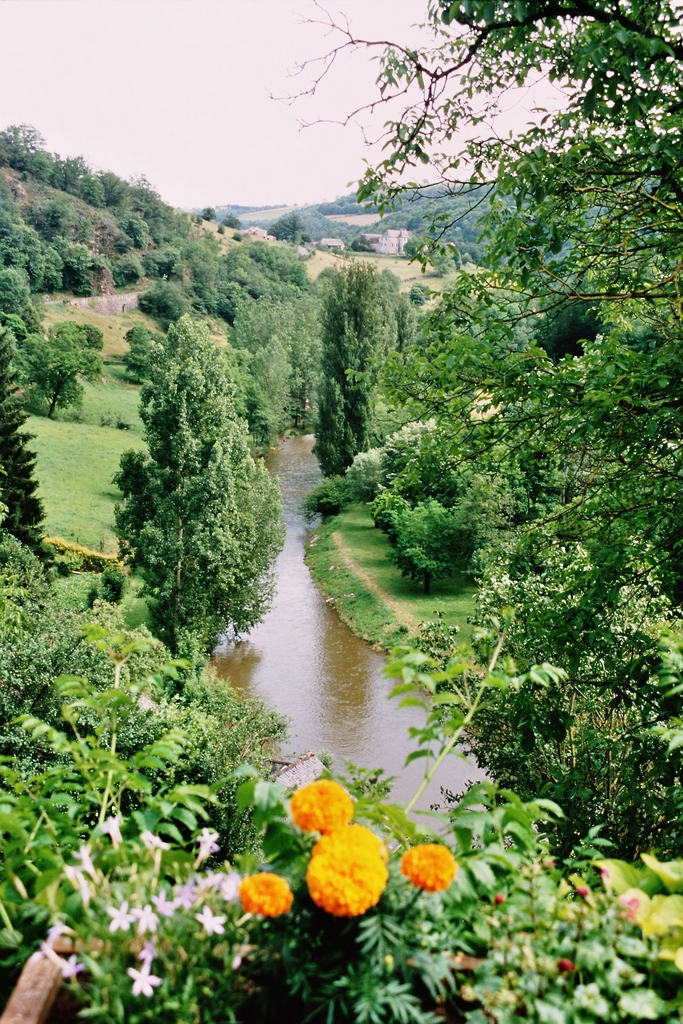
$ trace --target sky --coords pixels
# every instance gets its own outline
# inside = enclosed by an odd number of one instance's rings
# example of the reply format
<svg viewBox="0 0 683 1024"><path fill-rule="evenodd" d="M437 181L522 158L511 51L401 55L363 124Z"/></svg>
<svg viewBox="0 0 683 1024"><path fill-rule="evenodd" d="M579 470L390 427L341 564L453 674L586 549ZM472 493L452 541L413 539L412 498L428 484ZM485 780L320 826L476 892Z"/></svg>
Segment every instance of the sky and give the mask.
<svg viewBox="0 0 683 1024"><path fill-rule="evenodd" d="M144 174L167 201L182 209L222 205L301 205L329 200L349 192L348 183L361 177L368 154L359 126L324 123L301 129L300 121L335 121L374 96L375 65L365 53L340 60L314 96L289 105L274 98L298 92L311 83L311 71L293 77L297 65L328 52L331 38L323 27L305 22L322 16L310 0L0 0L0 127L28 122L44 136L48 150L66 156L83 155L94 168L112 170L125 178ZM326 4L330 12L347 16L356 34L370 38L417 39L427 0L340 0Z"/></svg>

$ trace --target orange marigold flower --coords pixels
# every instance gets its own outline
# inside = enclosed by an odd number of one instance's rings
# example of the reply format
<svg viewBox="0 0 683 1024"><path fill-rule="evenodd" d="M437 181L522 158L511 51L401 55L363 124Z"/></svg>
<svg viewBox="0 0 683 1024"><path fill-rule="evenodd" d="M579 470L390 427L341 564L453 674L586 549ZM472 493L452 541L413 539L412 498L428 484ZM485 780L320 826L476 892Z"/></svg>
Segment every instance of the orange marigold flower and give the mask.
<svg viewBox="0 0 683 1024"><path fill-rule="evenodd" d="M455 877L458 866L449 849L443 845L433 844L424 844L412 848L403 855L401 862L401 872L407 876L414 885L428 892L442 891L448 888Z"/></svg>
<svg viewBox="0 0 683 1024"><path fill-rule="evenodd" d="M348 845L352 843L355 848L365 847L369 853L379 854L386 865L388 861L388 850L383 841L367 827L354 823L327 834L322 835L313 848L312 853L313 857L324 854L329 854L333 856L344 856Z"/></svg>
<svg viewBox="0 0 683 1024"><path fill-rule="evenodd" d="M320 908L337 917L354 917L362 914L378 902L388 880L388 873L382 852L383 844L370 830L360 826L348 826L323 837L316 845L308 867L306 879L312 900Z"/></svg>
<svg viewBox="0 0 683 1024"><path fill-rule="evenodd" d="M264 872L244 878L239 887L239 893L243 908L247 913L256 913L266 917L276 917L288 912L291 908L293 901L293 895L286 880L273 873Z"/></svg>
<svg viewBox="0 0 683 1024"><path fill-rule="evenodd" d="M353 816L353 804L350 796L342 786L331 780L318 780L303 787L294 793L290 802L292 816L295 824L305 831L318 831L322 833L328 833L344 826L350 822Z"/></svg>

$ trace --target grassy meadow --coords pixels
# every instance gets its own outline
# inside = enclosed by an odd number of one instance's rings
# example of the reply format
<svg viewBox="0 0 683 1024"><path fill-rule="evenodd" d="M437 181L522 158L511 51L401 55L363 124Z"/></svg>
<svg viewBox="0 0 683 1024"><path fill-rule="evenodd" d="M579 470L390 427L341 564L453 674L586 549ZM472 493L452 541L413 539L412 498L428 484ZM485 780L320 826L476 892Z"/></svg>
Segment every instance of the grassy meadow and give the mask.
<svg viewBox="0 0 683 1024"><path fill-rule="evenodd" d="M316 583L334 605L343 620L359 635L386 650L415 634L421 621L435 619L438 612L442 613L444 622L449 625L457 625L463 638L469 635L468 617L473 613L476 589L469 578L461 574L432 583L432 594L424 595L421 585L403 577L389 559L390 544L386 536L375 527L367 506L359 505L321 525L312 537L307 554L307 562Z"/></svg>
<svg viewBox="0 0 683 1024"><path fill-rule="evenodd" d="M45 531L47 535L56 536L109 552L117 551L113 530L113 509L121 494L111 481L118 468L121 454L125 449L142 446L142 425L138 414L139 388L122 381L123 367L119 364L106 364L104 381L98 385L85 384L83 406L79 409L58 410L54 420L41 416L31 416L26 427L35 435L32 445L37 455L37 479L46 514Z"/></svg>

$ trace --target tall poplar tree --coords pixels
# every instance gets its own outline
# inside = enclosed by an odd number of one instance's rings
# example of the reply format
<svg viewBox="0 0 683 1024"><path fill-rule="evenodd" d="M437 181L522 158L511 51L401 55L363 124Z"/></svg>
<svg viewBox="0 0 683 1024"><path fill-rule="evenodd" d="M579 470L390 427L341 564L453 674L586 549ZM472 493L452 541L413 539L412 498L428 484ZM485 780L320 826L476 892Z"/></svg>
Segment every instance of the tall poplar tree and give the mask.
<svg viewBox="0 0 683 1024"><path fill-rule="evenodd" d="M38 484L34 477L36 457L28 445L33 436L20 430L26 420L22 402L17 387L17 377L13 363L15 354L13 332L0 326L0 499L8 509L2 527L23 543L35 549L40 545L43 514L42 504L36 493Z"/></svg>
<svg viewBox="0 0 683 1024"><path fill-rule="evenodd" d="M375 269L368 263L354 263L347 269L336 271L329 277L321 311L321 330L322 352L315 451L324 476L340 474L351 464L356 453L367 449L370 437L371 403L371 383L367 378L360 381L349 376L348 371L365 372L370 369L370 361L383 339L384 328L380 287Z"/></svg>
<svg viewBox="0 0 683 1024"><path fill-rule="evenodd" d="M124 503L116 509L116 528L124 556L141 571L156 633L173 649L181 653L210 650L219 634L228 630L246 631L262 618L273 594L273 562L282 545L279 487L261 462L254 461L248 450L246 423L236 417L224 353L213 344L207 328L184 315L162 342L151 344L149 379L142 389L140 410L148 452L126 451L115 481L124 494Z"/></svg>

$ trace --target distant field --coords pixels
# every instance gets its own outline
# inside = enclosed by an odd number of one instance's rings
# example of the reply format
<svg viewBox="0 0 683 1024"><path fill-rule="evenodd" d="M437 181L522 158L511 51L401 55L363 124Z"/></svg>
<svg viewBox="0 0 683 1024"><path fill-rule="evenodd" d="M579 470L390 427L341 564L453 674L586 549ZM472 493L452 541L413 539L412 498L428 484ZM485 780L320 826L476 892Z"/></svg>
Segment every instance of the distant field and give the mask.
<svg viewBox="0 0 683 1024"><path fill-rule="evenodd" d="M343 214L332 215L328 215L328 219L332 221L344 223L354 226L365 226L377 223L379 219L377 213L367 213L363 214L351 214L347 215Z"/></svg>
<svg viewBox="0 0 683 1024"><path fill-rule="evenodd" d="M83 310L70 305L66 299L64 302L45 304L42 308L44 315L43 325L46 330L59 323L68 321L95 326L103 332L104 338L103 358L108 359L121 358L128 348L124 333L134 326L142 324L153 330L158 329L154 321L138 310L112 316L105 316L97 313L93 310Z"/></svg>
<svg viewBox="0 0 683 1024"><path fill-rule="evenodd" d="M265 221L270 220L274 221L300 208L298 207L282 207L280 208L266 209L254 211L247 213L239 214L239 221L246 223L256 221Z"/></svg>
<svg viewBox="0 0 683 1024"><path fill-rule="evenodd" d="M125 449L142 447L141 424L137 411L140 389L110 379L101 386L86 385L83 407L79 411L65 410L61 420L49 420L44 417L30 417L27 427L36 436L31 445L37 453L37 478L46 513L45 532L97 548L102 545L105 551L115 551L117 546L113 533L113 507L121 496L110 480L118 468L121 454ZM117 420L129 423L130 429L117 429ZM83 422L72 422L76 414ZM100 426L103 421L112 425Z"/></svg>

